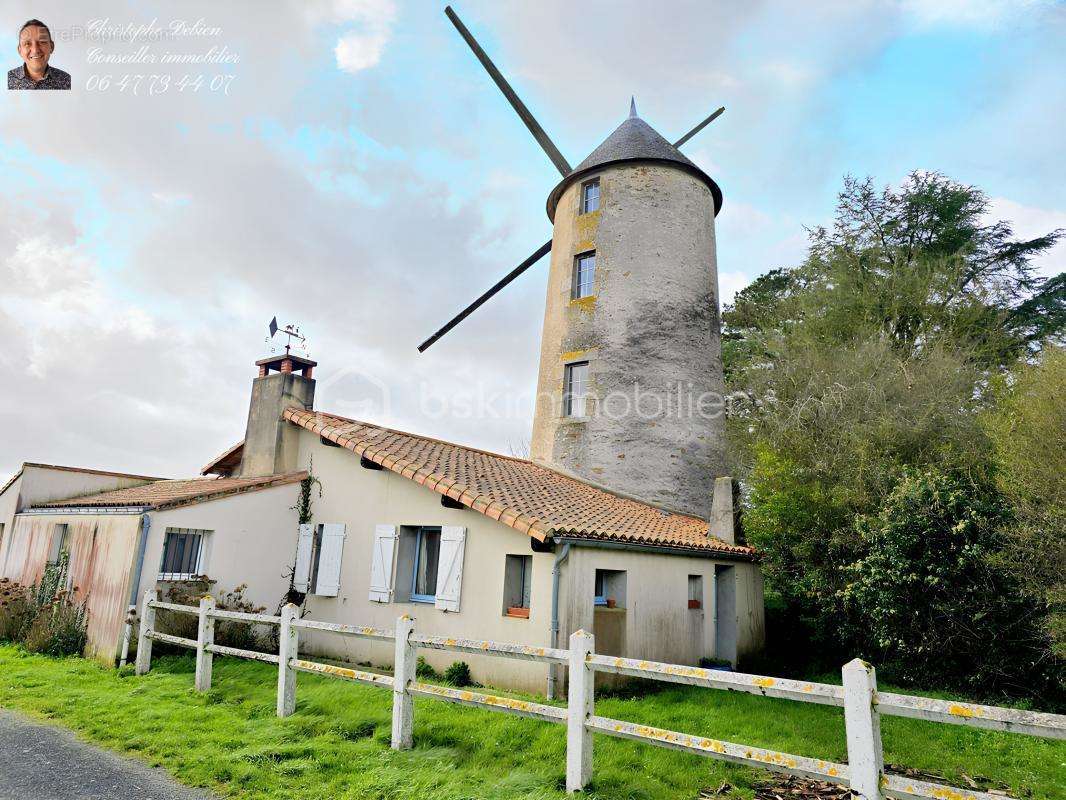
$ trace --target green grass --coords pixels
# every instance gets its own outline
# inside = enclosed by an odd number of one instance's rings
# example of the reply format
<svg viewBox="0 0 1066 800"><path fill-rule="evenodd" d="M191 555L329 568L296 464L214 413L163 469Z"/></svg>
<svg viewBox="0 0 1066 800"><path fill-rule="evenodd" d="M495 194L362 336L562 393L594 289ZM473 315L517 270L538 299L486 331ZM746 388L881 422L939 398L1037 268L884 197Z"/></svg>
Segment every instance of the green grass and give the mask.
<svg viewBox="0 0 1066 800"><path fill-rule="evenodd" d="M388 691L305 674L298 675L297 714L283 721L275 716L276 669L261 663L215 658L213 690L201 695L192 690L193 664L191 657L156 658L150 675L138 678L79 659L54 660L0 645L0 705L68 726L84 739L163 767L188 786L208 787L223 797L457 800L480 798L564 798L565 729L561 726L419 698L415 704L415 749L400 754L389 749L391 697ZM637 699L605 698L597 703L598 714L808 756L845 761L842 714L839 709L685 686ZM962 774L1000 779L1020 797L1061 800L1066 769L1066 743L897 718L882 719L886 761L945 774L955 782ZM601 800L694 800L700 788L731 782L746 797L767 773L650 746L596 736L592 796Z"/></svg>

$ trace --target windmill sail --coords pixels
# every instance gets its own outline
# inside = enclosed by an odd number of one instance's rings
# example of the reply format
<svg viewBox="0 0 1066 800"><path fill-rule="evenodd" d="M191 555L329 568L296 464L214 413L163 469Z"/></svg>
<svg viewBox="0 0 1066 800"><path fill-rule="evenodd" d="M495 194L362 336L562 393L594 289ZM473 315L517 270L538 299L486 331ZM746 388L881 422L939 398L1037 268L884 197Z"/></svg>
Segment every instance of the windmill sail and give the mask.
<svg viewBox="0 0 1066 800"><path fill-rule="evenodd" d="M516 93L450 6L447 6L445 13L499 88L545 153L564 177L571 171L570 165Z"/></svg>
<svg viewBox="0 0 1066 800"><path fill-rule="evenodd" d="M452 319L424 342L418 346L418 351L423 352L493 296L518 277L550 251L552 243L550 239L540 247L530 256Z"/></svg>

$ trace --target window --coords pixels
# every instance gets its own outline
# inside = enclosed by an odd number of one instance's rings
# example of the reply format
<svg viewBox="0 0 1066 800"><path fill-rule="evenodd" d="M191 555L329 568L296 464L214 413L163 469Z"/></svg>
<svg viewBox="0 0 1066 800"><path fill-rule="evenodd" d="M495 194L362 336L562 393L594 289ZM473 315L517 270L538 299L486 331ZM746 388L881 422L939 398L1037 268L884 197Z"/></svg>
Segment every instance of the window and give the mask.
<svg viewBox="0 0 1066 800"><path fill-rule="evenodd" d="M571 364L565 366L564 380L563 415L569 417L586 417L587 405L586 399L588 390L589 372L589 362L579 362Z"/></svg>
<svg viewBox="0 0 1066 800"><path fill-rule="evenodd" d="M436 598L441 536L441 527L419 527L416 536L414 565L411 600L418 602L435 602Z"/></svg>
<svg viewBox="0 0 1066 800"><path fill-rule="evenodd" d="M593 295L593 289L596 261L596 253L594 252L580 254L575 257L573 270L571 299L575 300Z"/></svg>
<svg viewBox="0 0 1066 800"><path fill-rule="evenodd" d="M531 586L532 555L507 555L505 561L504 592L504 612L507 616L529 618Z"/></svg>
<svg viewBox="0 0 1066 800"><path fill-rule="evenodd" d="M595 573L594 590L594 605L612 608L625 608L626 580L626 571L597 569Z"/></svg>
<svg viewBox="0 0 1066 800"><path fill-rule="evenodd" d="M168 528L165 533L159 580L188 580L202 574L203 550L205 535L210 531L187 529Z"/></svg>
<svg viewBox="0 0 1066 800"><path fill-rule="evenodd" d="M593 212L599 210L600 200L600 184L599 179L594 179L583 184L582 189L581 214Z"/></svg>
<svg viewBox="0 0 1066 800"><path fill-rule="evenodd" d="M54 527L52 537L50 541L50 548L48 562L53 564L59 561L61 554L65 552L69 554L70 540L70 530L68 524L56 524Z"/></svg>
<svg viewBox="0 0 1066 800"><path fill-rule="evenodd" d="M703 576L699 575L688 575L688 609L701 609L703 602Z"/></svg>

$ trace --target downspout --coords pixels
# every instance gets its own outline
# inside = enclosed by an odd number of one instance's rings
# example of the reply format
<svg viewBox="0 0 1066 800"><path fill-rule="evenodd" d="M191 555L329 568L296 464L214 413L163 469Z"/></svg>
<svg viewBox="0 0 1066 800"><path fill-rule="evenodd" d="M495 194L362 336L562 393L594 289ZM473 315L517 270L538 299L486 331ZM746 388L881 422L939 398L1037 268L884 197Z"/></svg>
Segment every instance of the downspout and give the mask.
<svg viewBox="0 0 1066 800"><path fill-rule="evenodd" d="M127 615L123 636L119 667L125 666L128 660L129 648L132 632L133 623L136 616L138 599L140 591L140 581L146 553L146 545L151 525L150 514L144 513L141 517L141 528L136 559L136 569L131 580L131 590Z"/></svg>
<svg viewBox="0 0 1066 800"><path fill-rule="evenodd" d="M568 541L556 554L552 574L552 602L550 636L552 648L558 648L559 617L560 568L568 558L571 546ZM556 699L556 674L558 666L550 663L548 672L547 685L547 699L552 700Z"/></svg>

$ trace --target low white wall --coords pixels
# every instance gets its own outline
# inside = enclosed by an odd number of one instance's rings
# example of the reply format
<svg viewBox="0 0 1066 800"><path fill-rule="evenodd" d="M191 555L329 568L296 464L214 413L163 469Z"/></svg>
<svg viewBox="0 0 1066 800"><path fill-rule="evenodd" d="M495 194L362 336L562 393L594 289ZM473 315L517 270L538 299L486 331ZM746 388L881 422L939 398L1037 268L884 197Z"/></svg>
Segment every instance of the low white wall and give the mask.
<svg viewBox="0 0 1066 800"><path fill-rule="evenodd" d="M292 509L299 494L299 484L288 484L258 491L235 495L171 510L151 513L151 525L141 577L140 592L158 584L165 530L169 527L208 530L202 571L217 582L212 586L212 594L233 590L238 585L247 583L246 598L274 613L289 584L284 571L292 562L295 551L298 527L296 514ZM159 584L165 594L166 584Z"/></svg>

